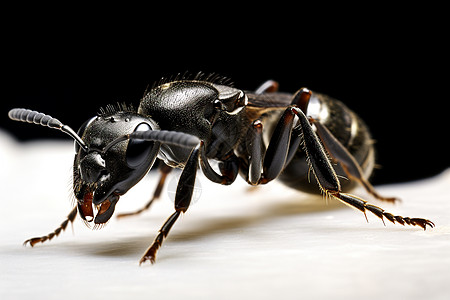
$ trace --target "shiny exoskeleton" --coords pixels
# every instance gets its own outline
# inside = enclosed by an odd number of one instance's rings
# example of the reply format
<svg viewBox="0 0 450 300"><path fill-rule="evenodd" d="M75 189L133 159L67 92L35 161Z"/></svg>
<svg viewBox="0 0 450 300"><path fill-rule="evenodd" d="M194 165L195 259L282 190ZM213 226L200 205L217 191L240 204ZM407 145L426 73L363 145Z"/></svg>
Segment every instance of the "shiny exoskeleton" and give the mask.
<svg viewBox="0 0 450 300"><path fill-rule="evenodd" d="M168 173L174 168L182 169L175 196L175 211L164 223L155 239L139 262L154 262L158 250L181 213L185 213L189 207L199 166L206 177L216 183L228 185L234 182L239 173L250 185L265 184L277 178L287 186L304 192L319 193L338 200L363 212L370 211L384 221L384 217L394 223L434 227L433 223L427 219L396 216L356 196L347 193L357 184L361 184L371 195L380 200L393 202L396 198L380 196L367 180L372 171L374 163L374 147L367 127L361 119L340 101L304 88L292 94L278 92L278 83L269 80L253 92L240 90L228 85L225 79L215 76L198 75L191 79L180 78L154 86L142 99L137 110L125 105L109 106L98 115L86 121L76 134L70 127L47 115L26 109L12 109L9 114L11 119L38 124L61 130L74 138L76 151L73 169L73 188L77 203L64 222L53 232L45 236L30 239L25 242L32 245L51 239L65 229L68 223L73 221L78 212L86 224L94 221L95 227L100 227L110 219L120 198L124 194L147 174L157 157L163 161L160 167L161 176L153 196L144 208L132 213L119 215L119 217L137 214L150 207L153 201L159 197ZM218 162L219 173L211 167L211 161Z"/></svg>

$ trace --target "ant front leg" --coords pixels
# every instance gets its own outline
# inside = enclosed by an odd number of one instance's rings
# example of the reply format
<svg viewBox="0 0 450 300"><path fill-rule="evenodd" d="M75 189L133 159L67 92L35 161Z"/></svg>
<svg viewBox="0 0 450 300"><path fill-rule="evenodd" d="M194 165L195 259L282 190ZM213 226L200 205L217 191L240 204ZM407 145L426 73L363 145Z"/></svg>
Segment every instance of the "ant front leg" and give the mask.
<svg viewBox="0 0 450 300"><path fill-rule="evenodd" d="M434 228L434 223L429 220L420 218L413 218L397 216L387 212L381 208L371 204L364 200L353 195L342 192L339 180L323 147L318 137L315 133L308 119L301 109L295 107L291 107L292 111L299 117L299 127L302 133L303 139L303 146L307 157L308 163L318 183L320 188L325 195L334 197L344 203L361 211L365 214L367 210L373 213L384 222L384 217L393 223L397 222L403 225L421 226L425 231L427 225Z"/></svg>
<svg viewBox="0 0 450 300"><path fill-rule="evenodd" d="M185 213L189 207L194 189L197 169L199 159L200 145L193 149L189 157L181 174L177 187L175 199L175 212L166 220L152 244L146 251L140 261L140 264L149 260L152 264L155 262L157 250L161 247L164 240L167 236L173 225L174 225L181 213Z"/></svg>
<svg viewBox="0 0 450 300"><path fill-rule="evenodd" d="M23 244L26 245L28 244L34 247L34 245L40 242L42 243L48 240L49 241L60 234L63 230L64 231L69 223L73 223L77 214L77 206L75 206L68 215L65 220L61 223L59 227L57 228L52 232L45 236L32 238L25 241Z"/></svg>

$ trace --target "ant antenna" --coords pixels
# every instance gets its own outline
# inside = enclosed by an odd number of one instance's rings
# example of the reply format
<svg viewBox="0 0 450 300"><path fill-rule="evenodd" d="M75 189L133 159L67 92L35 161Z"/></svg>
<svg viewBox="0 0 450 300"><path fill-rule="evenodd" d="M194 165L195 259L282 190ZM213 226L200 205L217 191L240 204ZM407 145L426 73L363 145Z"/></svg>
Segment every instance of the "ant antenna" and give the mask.
<svg viewBox="0 0 450 300"><path fill-rule="evenodd" d="M158 130L149 130L147 131L136 131L130 134L121 136L112 141L107 145L103 148L102 153L106 153L109 149L118 143L124 141L132 139L161 142L161 143L168 144L188 148L193 148L200 143L200 139L196 136L181 132L174 131Z"/></svg>
<svg viewBox="0 0 450 300"><path fill-rule="evenodd" d="M85 151L89 151L87 146L82 139L78 136L76 132L72 130L69 126L63 124L57 119L39 112L21 108L16 108L11 110L10 110L8 114L9 118L15 121L19 121L37 124L38 125L46 126L51 128L60 130L71 136L81 147Z"/></svg>

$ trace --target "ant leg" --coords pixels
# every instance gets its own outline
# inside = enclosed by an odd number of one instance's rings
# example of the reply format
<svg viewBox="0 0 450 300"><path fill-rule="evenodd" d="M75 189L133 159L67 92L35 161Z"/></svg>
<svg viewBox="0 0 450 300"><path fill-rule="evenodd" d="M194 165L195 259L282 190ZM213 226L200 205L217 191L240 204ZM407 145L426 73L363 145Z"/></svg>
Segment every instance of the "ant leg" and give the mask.
<svg viewBox="0 0 450 300"><path fill-rule="evenodd" d="M420 218L412 218L399 216L395 216L392 214L377 206L373 205L362 199L353 195L339 192L331 195L339 200L345 204L357 209L364 213L367 221L366 210L371 212L378 217L384 222L383 216L384 217L393 223L397 222L403 225L419 226L425 230L427 225L432 228L436 225L431 221L426 219Z"/></svg>
<svg viewBox="0 0 450 300"><path fill-rule="evenodd" d="M259 183L264 184L278 177L285 165L291 140L291 136L293 125L294 115L289 107L284 112L279 120L270 140L269 144L263 158L262 170L263 170L262 176Z"/></svg>
<svg viewBox="0 0 450 300"><path fill-rule="evenodd" d="M200 145L200 164L203 172L207 178L213 182L218 183L224 185L228 185L232 184L235 180L237 176L239 169L239 161L237 157L232 153L228 158L223 161L219 162L219 167L221 174L218 174L210 165L206 155L205 147L203 141L202 141Z"/></svg>
<svg viewBox="0 0 450 300"><path fill-rule="evenodd" d="M255 120L252 124L247 134L247 138L248 142L247 147L249 150L250 156L248 168L247 182L252 185L265 184L278 177L286 165L293 157L301 141L300 131L297 127L293 128L295 114L292 112L292 108L288 107L284 112L280 118L270 140L267 150L265 150L262 137L263 125L260 120Z"/></svg>
<svg viewBox="0 0 450 300"><path fill-rule="evenodd" d="M347 175L351 180L355 180L361 184L365 188L367 192L374 196L376 199L389 202L394 202L399 199L395 197L385 197L379 194L366 178L364 177L363 172L360 166L353 156L347 150L333 135L326 127L319 122L309 117L310 122L315 125L317 134L328 153L338 162L340 163L343 169Z"/></svg>
<svg viewBox="0 0 450 300"><path fill-rule="evenodd" d="M164 240L180 215L181 213L185 213L189 207L194 189L197 169L199 159L200 145L193 149L181 174L177 187L175 199L175 211L165 222L159 231L159 233L151 245L140 260L140 264L141 264L149 260L152 264L155 262L157 250L161 247Z"/></svg>
<svg viewBox="0 0 450 300"><path fill-rule="evenodd" d="M159 199L162 190L164 186L167 175L171 172L172 168L168 166L161 162L161 166L159 168L160 174L160 178L155 190L153 196L146 205L142 208L138 210L133 212L127 213L118 214L117 217L118 218L126 217L139 214L148 209L149 209L152 204L155 200Z"/></svg>
<svg viewBox="0 0 450 300"><path fill-rule="evenodd" d="M384 217L393 223L397 222L403 225L421 226L425 231L427 225L434 228L434 223L427 219L396 216L383 210L382 208L373 205L362 199L350 194L342 193L338 178L324 149L319 139L315 133L308 119L302 111L296 107L292 107L293 112L299 117L299 126L302 132L304 144L303 145L309 165L321 189L325 195L334 197L344 203L361 211L365 214L367 210L371 212L378 217L384 222Z"/></svg>
<svg viewBox="0 0 450 300"><path fill-rule="evenodd" d="M262 174L261 172L262 168L262 162L265 152L263 140L262 135L263 126L261 120L255 120L251 125L251 127L248 132L247 146L250 150L250 158L248 168L248 176L247 180L249 184L254 185L259 184Z"/></svg>
<svg viewBox="0 0 450 300"><path fill-rule="evenodd" d="M316 132L320 140L330 156L335 160L340 163L345 172L349 178L358 182L372 195L379 200L391 202L394 202L399 199L393 197L385 197L380 195L368 181L364 176L360 166L352 155L348 151L333 135L327 128L318 121L314 120L313 118L309 118L309 122L315 125L317 130ZM301 88L294 96L291 104L299 108L302 112L306 112L312 92L305 88Z"/></svg>
<svg viewBox="0 0 450 300"><path fill-rule="evenodd" d="M278 91L279 83L273 80L267 80L262 84L255 90L255 94L260 95L258 94L269 93L277 92Z"/></svg>
<svg viewBox="0 0 450 300"><path fill-rule="evenodd" d="M28 244L32 247L37 243L41 242L42 243L48 240L49 241L60 234L61 232L65 230L69 222L73 223L77 214L77 207L76 205L68 215L65 220L61 223L59 227L52 232L45 236L32 238L27 240L23 243L24 246Z"/></svg>

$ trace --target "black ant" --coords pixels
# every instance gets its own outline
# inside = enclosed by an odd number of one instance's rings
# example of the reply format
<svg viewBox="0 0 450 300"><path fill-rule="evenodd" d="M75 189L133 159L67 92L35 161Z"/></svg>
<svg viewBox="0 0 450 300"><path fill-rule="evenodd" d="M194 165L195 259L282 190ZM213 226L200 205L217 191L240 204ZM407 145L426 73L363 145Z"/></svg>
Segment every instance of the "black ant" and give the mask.
<svg viewBox="0 0 450 300"><path fill-rule="evenodd" d="M30 239L25 242L31 245L51 239L65 229L69 221L73 222L78 212L83 220L100 226L110 219L120 198L149 172L157 157L164 162L160 168L161 176L153 197L143 209L126 215L136 214L148 208L159 196L167 175L173 167L183 169L177 186L175 200L175 211L164 223L154 241L146 251L139 263L155 261L157 251L180 215L188 210L192 197L197 170L199 165L207 178L216 183L227 185L233 183L239 173L251 185L265 184L276 179L297 190L314 193L323 193L363 212L370 211L381 219L402 224L434 227L434 223L426 219L396 216L356 196L344 192L352 189L356 184L360 184L374 197L383 201L394 202L397 198L380 196L367 179L372 171L374 163L374 149L368 128L361 119L341 102L325 95L302 88L294 94L278 92L278 83L269 80L253 92L243 91L230 86L227 80L218 76L199 74L192 79L178 78L169 82L161 82L144 95L137 110L125 105L109 106L98 115L85 122L76 134L70 127L47 115L26 109L12 109L9 113L10 119L38 124L61 130L75 139L75 156L73 170L73 188L77 203L64 222L53 232L45 236ZM218 162L219 172L215 171L210 164L211 159ZM349 179L344 181L338 180L341 176Z"/></svg>

